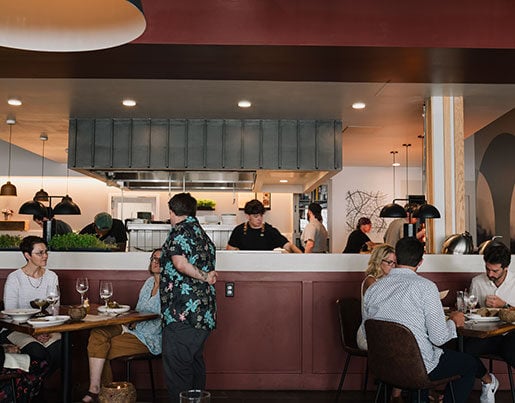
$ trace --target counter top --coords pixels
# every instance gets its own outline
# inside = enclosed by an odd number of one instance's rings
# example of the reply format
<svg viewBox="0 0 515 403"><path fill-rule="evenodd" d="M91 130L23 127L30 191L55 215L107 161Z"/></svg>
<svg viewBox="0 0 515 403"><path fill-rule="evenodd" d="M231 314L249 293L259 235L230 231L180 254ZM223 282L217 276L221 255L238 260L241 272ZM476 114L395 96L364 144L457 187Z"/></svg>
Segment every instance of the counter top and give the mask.
<svg viewBox="0 0 515 403"><path fill-rule="evenodd" d="M321 272L362 272L366 267L370 255L362 254L294 254L260 251L234 251L218 250L217 255L217 271L271 272L296 272L300 271ZM89 270L144 270L148 265L149 253L137 252L57 252L51 251L47 267L51 269L68 270L82 269ZM484 264L482 255L425 255L419 273L430 272L484 272ZM16 269L26 263L20 251L1 251L0 269Z"/></svg>

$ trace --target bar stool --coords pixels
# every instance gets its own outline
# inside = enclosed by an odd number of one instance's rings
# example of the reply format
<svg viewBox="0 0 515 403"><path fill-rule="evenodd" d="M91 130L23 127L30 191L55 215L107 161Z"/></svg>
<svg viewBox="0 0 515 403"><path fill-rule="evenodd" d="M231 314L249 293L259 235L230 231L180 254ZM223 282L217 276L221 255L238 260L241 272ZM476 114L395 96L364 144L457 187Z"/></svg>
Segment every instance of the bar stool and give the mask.
<svg viewBox="0 0 515 403"><path fill-rule="evenodd" d="M156 400L155 385L153 371L152 361L155 360L161 359L161 354L156 355L149 353L144 353L140 354L136 354L128 356L124 356L113 359L120 361L125 362L126 366L126 381L130 383L131 371L131 363L134 361L147 361L150 375L151 386L152 390L152 401L155 402Z"/></svg>

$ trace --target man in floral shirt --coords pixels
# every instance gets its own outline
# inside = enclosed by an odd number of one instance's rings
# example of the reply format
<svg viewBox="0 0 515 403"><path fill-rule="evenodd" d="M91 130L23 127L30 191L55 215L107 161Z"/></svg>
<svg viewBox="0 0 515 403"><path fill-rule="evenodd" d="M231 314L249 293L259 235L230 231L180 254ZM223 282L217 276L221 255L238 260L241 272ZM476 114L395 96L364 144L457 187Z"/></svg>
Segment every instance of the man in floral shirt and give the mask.
<svg viewBox="0 0 515 403"><path fill-rule="evenodd" d="M161 278L160 285L161 307L163 322L163 363L167 388L172 403L179 402L179 392L192 389L205 389L206 376L203 355L204 344L211 331L216 328L216 299L214 286L217 276L215 269L215 246L201 227L195 216L197 201L188 193L180 193L172 197L168 202L172 227L163 247L161 259Z"/></svg>

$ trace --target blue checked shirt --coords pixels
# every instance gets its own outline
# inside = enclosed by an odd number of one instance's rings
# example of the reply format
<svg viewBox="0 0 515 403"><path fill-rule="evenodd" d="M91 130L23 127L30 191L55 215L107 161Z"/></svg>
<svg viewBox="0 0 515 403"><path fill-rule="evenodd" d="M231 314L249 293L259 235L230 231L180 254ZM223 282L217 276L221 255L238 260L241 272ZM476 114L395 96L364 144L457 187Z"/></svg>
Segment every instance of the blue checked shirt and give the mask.
<svg viewBox="0 0 515 403"><path fill-rule="evenodd" d="M428 374L437 366L443 350L439 347L451 339L457 337L455 323L450 320L446 321L436 285L431 281L420 276L411 270L404 268L393 268L389 274L372 285L365 293L364 300L363 322L369 319L376 319L399 323L410 329L417 341Z"/></svg>

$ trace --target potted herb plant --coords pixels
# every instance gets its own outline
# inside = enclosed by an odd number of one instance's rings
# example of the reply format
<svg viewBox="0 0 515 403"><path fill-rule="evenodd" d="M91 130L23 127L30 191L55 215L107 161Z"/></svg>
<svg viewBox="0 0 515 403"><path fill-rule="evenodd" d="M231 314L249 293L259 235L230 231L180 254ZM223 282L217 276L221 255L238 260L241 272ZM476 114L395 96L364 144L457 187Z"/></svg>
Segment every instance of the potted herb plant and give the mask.
<svg viewBox="0 0 515 403"><path fill-rule="evenodd" d="M212 200L208 199L200 199L198 200L197 201L197 210L208 210L212 211L215 210L216 202Z"/></svg>
<svg viewBox="0 0 515 403"><path fill-rule="evenodd" d="M19 250L19 246L22 239L22 237L17 235L13 235L3 234L1 235L0 236L0 250Z"/></svg>
<svg viewBox="0 0 515 403"><path fill-rule="evenodd" d="M56 235L52 237L49 243L49 249L56 251L109 251L113 247L98 239L95 235L87 234L68 233L61 235Z"/></svg>

